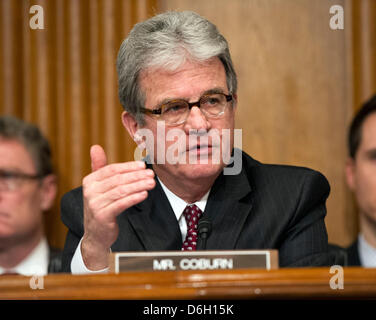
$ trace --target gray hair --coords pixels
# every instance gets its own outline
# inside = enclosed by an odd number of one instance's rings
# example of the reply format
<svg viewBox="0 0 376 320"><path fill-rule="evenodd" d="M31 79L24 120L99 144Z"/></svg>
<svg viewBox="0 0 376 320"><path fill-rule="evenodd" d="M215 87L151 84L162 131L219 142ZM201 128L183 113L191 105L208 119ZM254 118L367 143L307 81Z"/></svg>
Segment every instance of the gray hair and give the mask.
<svg viewBox="0 0 376 320"><path fill-rule="evenodd" d="M124 109L135 117L136 121L140 124L144 123L143 115L139 111L139 107L144 107L145 97L140 87L139 78L140 72L148 68L161 68L172 71L176 70L187 60L202 62L217 56L224 66L228 88L231 93L237 93L237 77L234 69L226 39L220 34L216 26L206 19L195 13L189 11L179 12L171 11L159 15L135 25L128 36L123 42L120 47L117 59L117 64L119 99Z"/></svg>
<svg viewBox="0 0 376 320"><path fill-rule="evenodd" d="M0 116L0 138L15 140L22 143L31 156L38 175L43 177L53 172L53 168L51 158L51 149L48 141L41 132L38 127L12 116Z"/></svg>

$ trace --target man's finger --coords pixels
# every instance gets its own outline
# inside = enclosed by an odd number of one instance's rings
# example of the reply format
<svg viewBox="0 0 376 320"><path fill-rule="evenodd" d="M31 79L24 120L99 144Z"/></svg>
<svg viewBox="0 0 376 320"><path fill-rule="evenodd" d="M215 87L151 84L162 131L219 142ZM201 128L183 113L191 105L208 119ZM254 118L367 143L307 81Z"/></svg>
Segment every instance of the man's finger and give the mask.
<svg viewBox="0 0 376 320"><path fill-rule="evenodd" d="M155 187L156 183L154 179L149 178L144 180L139 181L126 185L120 185L115 187L108 191L103 193L99 193L88 206L92 206L93 211L96 211L102 214L102 209L108 206L113 202L128 197L133 194L140 193L144 191L149 191ZM116 215L119 213L115 213Z"/></svg>
<svg viewBox="0 0 376 320"><path fill-rule="evenodd" d="M101 181L101 184L95 184L95 193L102 193L106 192L111 189L120 185L126 185L134 182L139 181L146 179L153 179L155 175L151 169L145 169L143 170L132 171L128 172L115 174L105 178L102 176L98 175L96 181Z"/></svg>
<svg viewBox="0 0 376 320"><path fill-rule="evenodd" d="M92 172L93 172L107 165L107 158L104 149L99 145L93 145L90 150L91 164Z"/></svg>

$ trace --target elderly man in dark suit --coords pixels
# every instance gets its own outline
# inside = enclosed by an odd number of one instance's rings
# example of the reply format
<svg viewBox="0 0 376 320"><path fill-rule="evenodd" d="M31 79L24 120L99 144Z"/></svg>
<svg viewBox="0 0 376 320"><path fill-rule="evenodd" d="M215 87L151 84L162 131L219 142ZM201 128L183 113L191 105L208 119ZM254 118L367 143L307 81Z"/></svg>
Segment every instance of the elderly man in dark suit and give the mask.
<svg viewBox="0 0 376 320"><path fill-rule="evenodd" d="M234 128L234 119L237 106L237 79L226 40L211 22L192 12L167 12L136 25L120 47L117 63L120 100L124 108L122 120L124 126L140 147L148 150L147 164L142 161L108 164L104 150L98 144L91 148L92 173L83 179L83 186L66 194L62 200L61 209L62 219L69 229L63 254L63 269L75 273L104 272L108 269L108 255L110 251L202 250L202 241L197 235L197 221L204 217L212 222L212 231L206 242L206 249L278 249L280 266L315 266L332 264L327 252L327 234L324 222L326 211L325 203L330 187L324 176L317 172L306 168L262 164L236 148L236 136Z"/></svg>

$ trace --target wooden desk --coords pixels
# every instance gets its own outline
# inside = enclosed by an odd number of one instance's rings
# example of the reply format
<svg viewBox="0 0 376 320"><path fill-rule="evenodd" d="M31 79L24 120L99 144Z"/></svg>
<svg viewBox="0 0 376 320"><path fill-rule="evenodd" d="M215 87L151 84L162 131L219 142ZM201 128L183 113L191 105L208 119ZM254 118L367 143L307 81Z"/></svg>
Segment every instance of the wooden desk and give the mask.
<svg viewBox="0 0 376 320"><path fill-rule="evenodd" d="M300 268L298 269L283 269L267 271L250 269L244 270L202 271L197 272L189 271L174 271L139 273L133 273L94 275L81 275L57 274L45 276L43 280L43 289L30 289L30 283L31 277L17 276L0 276L0 299L261 299L281 299L290 298L294 299L307 298L333 299L352 298L376 298L376 269L350 268L344 268L344 289L334 290L330 288L330 280L333 275L329 272L330 268Z"/></svg>

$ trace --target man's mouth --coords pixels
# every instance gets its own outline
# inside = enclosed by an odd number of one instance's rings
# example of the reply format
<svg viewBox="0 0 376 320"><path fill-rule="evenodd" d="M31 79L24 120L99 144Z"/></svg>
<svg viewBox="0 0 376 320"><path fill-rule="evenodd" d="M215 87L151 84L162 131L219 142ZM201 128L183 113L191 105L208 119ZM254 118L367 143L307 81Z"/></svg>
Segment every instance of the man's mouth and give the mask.
<svg viewBox="0 0 376 320"><path fill-rule="evenodd" d="M202 144L197 144L199 145L190 146L187 150L187 152L192 154L193 153L199 155L207 155L211 154L212 150L212 145Z"/></svg>

